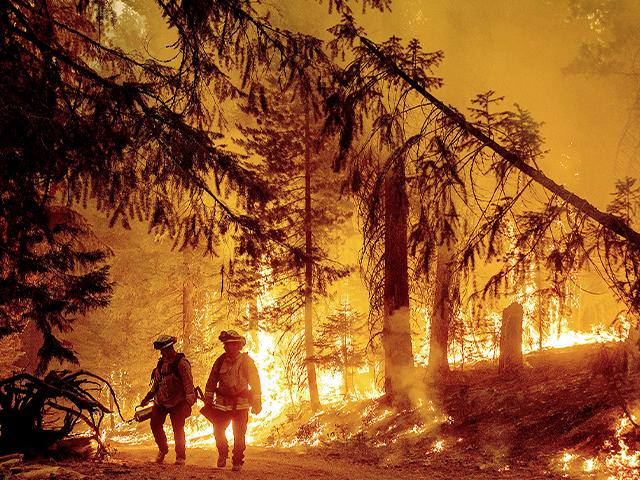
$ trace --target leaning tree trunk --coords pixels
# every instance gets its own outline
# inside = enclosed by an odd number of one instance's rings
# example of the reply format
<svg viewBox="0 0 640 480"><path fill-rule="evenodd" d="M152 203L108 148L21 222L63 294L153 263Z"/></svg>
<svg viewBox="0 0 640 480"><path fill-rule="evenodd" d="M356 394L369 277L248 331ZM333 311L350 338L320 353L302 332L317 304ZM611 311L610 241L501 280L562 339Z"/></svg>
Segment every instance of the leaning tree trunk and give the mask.
<svg viewBox="0 0 640 480"><path fill-rule="evenodd" d="M435 97L419 80L413 77L384 53L379 46L367 38L361 35L360 40L367 50L374 55L385 65L389 72L401 79L442 113L451 121L460 127L464 133L477 139L480 143L500 156L513 167L519 170L540 185L572 206L581 213L587 216L603 227L615 233L625 239L636 248L640 248L640 232L635 231L625 220L613 214L599 210L585 199L570 191L547 176L534 165L530 164L519 154L500 144L476 126L469 122L458 110Z"/></svg>
<svg viewBox="0 0 640 480"><path fill-rule="evenodd" d="M451 252L450 248L445 245L441 245L438 249L436 266L435 287L432 315L430 325L430 343L428 369L430 375L436 379L446 375L449 371L448 357L447 353L448 347L448 336L450 320L453 313L453 306L451 301L452 273L450 268Z"/></svg>
<svg viewBox="0 0 640 480"><path fill-rule="evenodd" d="M318 409L320 405L314 358L313 315L313 254L312 231L311 188L311 152L308 111L306 109L305 114L305 213L304 221L305 237L305 307L304 311L305 317L305 337L306 365L310 399L311 406L314 411Z"/></svg>
<svg viewBox="0 0 640 480"><path fill-rule="evenodd" d="M515 302L503 310L500 337L500 346L499 369L503 373L515 372L522 368L523 364L522 343L523 329L522 331L523 313L523 306Z"/></svg>
<svg viewBox="0 0 640 480"><path fill-rule="evenodd" d="M413 358L410 328L409 305L407 228L408 224L408 201L405 186L405 166L404 159L400 159L387 174L384 187L385 216L384 265L384 310L382 339L385 356L385 395L392 404L404 403L407 399L407 390L413 379Z"/></svg>

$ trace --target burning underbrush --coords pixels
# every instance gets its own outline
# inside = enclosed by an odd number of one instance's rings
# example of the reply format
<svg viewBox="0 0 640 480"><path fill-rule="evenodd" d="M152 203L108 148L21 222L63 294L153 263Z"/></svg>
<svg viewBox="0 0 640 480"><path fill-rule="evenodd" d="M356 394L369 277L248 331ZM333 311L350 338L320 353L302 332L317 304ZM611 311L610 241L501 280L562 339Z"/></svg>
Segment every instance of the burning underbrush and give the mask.
<svg viewBox="0 0 640 480"><path fill-rule="evenodd" d="M446 382L437 386L429 385L420 369L415 378L416 389L421 391L411 407L401 410L391 408L379 398L335 401L325 400L320 410L314 413L307 404L298 404L252 416L248 434L248 443L267 447L304 450L311 449L331 457L344 458L358 463L445 472L452 466L502 478L579 478L640 480L640 431L635 424L640 418L640 374L630 374L620 344L611 343L576 346L527 354L522 374L506 377L500 374L495 362L485 361L463 371L453 369ZM147 423L115 426L107 439L114 444L153 444ZM215 448L211 425L201 416L193 414L187 425L188 445Z"/></svg>
<svg viewBox="0 0 640 480"><path fill-rule="evenodd" d="M526 465L535 465L551 475L569 478L640 479L640 437L638 428L634 426L636 412L640 415L640 375L622 375L602 360L615 358L616 346L599 344L545 351L527 356L525 371L519 376L506 379L500 376L494 365L486 363L464 372L453 372L446 384L439 387L425 387L423 399L417 400L414 407L400 411L391 409L379 399L372 399L326 405L317 413L302 409L285 413L268 426L264 425L257 441L267 446L282 447L312 447L325 449L331 455L347 457L356 462L393 466L411 466L446 469L453 462L481 470L515 473Z"/></svg>
<svg viewBox="0 0 640 480"><path fill-rule="evenodd" d="M297 415L289 414L287 420L273 425L264 439L264 444L279 447L307 446L312 447L334 447L338 446L375 448L392 444L401 444L422 438L430 432L436 431L441 423L453 420L439 413L431 402L425 403L421 401L419 406L399 413L378 399L328 404L319 412L300 411Z"/></svg>

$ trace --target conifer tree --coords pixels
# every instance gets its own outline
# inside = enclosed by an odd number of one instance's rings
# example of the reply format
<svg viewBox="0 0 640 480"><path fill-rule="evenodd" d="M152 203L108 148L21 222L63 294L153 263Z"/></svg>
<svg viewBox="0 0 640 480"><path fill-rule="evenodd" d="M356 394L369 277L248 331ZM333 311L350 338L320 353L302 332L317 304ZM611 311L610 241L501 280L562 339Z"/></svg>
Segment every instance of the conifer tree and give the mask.
<svg viewBox="0 0 640 480"><path fill-rule="evenodd" d="M598 263L612 245L628 276L625 282L609 284L625 299L630 309L637 311L636 278L631 261L640 247L640 236L629 221L613 211L604 212L547 177L537 166L544 155L540 126L527 111L516 105L513 110L496 111L500 99L491 91L474 98L469 119L434 96L432 90L441 84L429 70L438 63L441 54L424 54L413 39L405 48L398 37L376 45L349 15L345 15L342 22L333 29L335 50L351 46L354 58L339 75L336 91L328 99L328 130L340 132L341 150L337 158L337 167L349 167L355 187L362 186L368 211L381 207L381 181L374 171L392 171L391 167L367 152L373 149L383 150L374 141L396 153L389 158L411 159L408 176L409 199L417 220L411 227L410 243L418 273L428 274L437 246L458 239L466 239L457 246L455 268L469 276L477 269L477 262L501 260L507 251L519 253L515 262L508 260L498 274L491 278L483 292L494 295L506 291L523 278L524 267L539 242L546 238L553 241L547 266L559 282L592 259ZM368 247L384 237L379 219L366 222ZM369 264L380 275L382 254L377 254ZM515 247L509 240L509 227L517 229ZM383 292L380 281L371 283L372 291ZM391 99L391 106L383 104L383 99Z"/></svg>
<svg viewBox="0 0 640 480"><path fill-rule="evenodd" d="M278 230L284 241L280 248L265 244L260 245L246 238L240 239L239 253L245 254L249 241L252 249L258 249L259 253L252 252L250 256L254 261L244 265L242 274L235 282L244 286L246 297L256 296L261 282L266 282L276 294L276 299L270 310L271 328L289 329L299 321L301 311L304 330L307 378L312 408L320 406L314 361L313 316L314 299L327 294L327 289L334 281L347 275L350 270L329 257L328 251L329 245L337 240L351 214L348 201L340 198L340 179L330 171L330 147L328 141L321 137L318 120L313 119L312 99L299 88L282 85L274 78L268 91L270 100L256 127L240 127L245 137L241 142L248 153L261 159L259 174L266 179L275 198L257 211L257 216ZM260 273L267 266L269 271L263 279Z"/></svg>
<svg viewBox="0 0 640 480"><path fill-rule="evenodd" d="M365 362L366 328L364 315L352 309L347 302L343 302L337 310L323 321L319 328L316 343L319 351L316 357L318 364L326 366L331 370L341 372L343 376L345 392L346 397L353 394L353 383L354 369L362 366Z"/></svg>
<svg viewBox="0 0 640 480"><path fill-rule="evenodd" d="M340 150L336 160L336 168L340 169L353 142L358 146L353 148L349 167L352 187L357 193L365 235L364 263L371 299L372 324L375 331L381 331L385 358L385 394L389 402L403 404L408 400L408 389L414 383L412 345L409 312L409 247L410 199L407 187L407 176L414 176L416 160L409 156L413 143L420 137L411 135L405 127L409 99L405 90L400 84L377 69L377 63L362 55L357 46L354 50L354 60L338 75L336 92L327 99L328 112L327 130L340 132ZM434 88L442 82L432 73L442 59L442 52L425 53L417 41L412 42L404 49L398 37L393 37L381 47L385 52L397 59L406 59L405 66ZM331 45L338 52L349 41L351 21L346 15L344 22L333 29L336 39ZM357 142L358 135L366 126L372 129L361 138L373 140ZM434 200L425 198L425 203Z"/></svg>
<svg viewBox="0 0 640 480"><path fill-rule="evenodd" d="M0 162L2 203L0 213L0 239L3 243L0 302L3 307L0 336L22 327L27 317L37 320L46 341L42 359L56 357L73 361L72 351L58 342L52 331L70 327L71 314L107 304L108 294L107 270L103 266L105 252L80 248L82 229L72 222L52 232L48 219L54 208L69 208L91 201L115 223L129 226L132 221L148 221L150 230L171 235L176 247L201 244L209 255L215 252L220 240L232 225L263 238L270 236L268 227L262 227L235 203L234 198L263 203L270 195L242 157L224 148L221 142L225 126L224 107L238 98L263 98L262 69L277 66L284 75L308 87L310 80L303 67L324 60L319 40L272 26L268 11L262 13L256 2L203 1L177 2L156 1L168 29L175 37L172 62L159 61L138 51L124 51L103 32L118 18L114 3L102 0L9 0L0 4ZM43 278L66 278L65 284L50 288L33 287L32 272ZM85 300L57 298L53 290L82 292ZM331 0L329 8L348 13L349 1ZM385 8L387 0L366 0L365 7ZM80 280L69 273L80 265L87 268ZM74 236L69 242L55 237Z"/></svg>

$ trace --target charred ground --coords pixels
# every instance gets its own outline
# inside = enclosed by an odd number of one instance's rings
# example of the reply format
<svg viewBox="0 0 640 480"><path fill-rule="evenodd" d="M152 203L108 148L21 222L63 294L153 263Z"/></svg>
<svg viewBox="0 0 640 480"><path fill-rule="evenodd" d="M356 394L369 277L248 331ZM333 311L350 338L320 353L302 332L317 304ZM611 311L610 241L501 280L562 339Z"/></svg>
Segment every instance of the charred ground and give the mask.
<svg viewBox="0 0 640 480"><path fill-rule="evenodd" d="M539 474L565 468L565 474L573 469L583 470L583 460L597 458L605 472L606 457L618 448L618 440L622 439L634 451L639 444L632 428L616 437L620 419L626 417L625 410L631 412L640 399L639 376L623 374L624 364L620 345L583 345L574 347L539 352L526 356L526 368L518 375L506 378L490 363L481 364L469 369L452 373L449 382L439 389L430 391L430 400L423 401L421 406L396 414L389 411L382 403L363 402L324 412L278 429L272 436L275 444L308 444L323 445L334 453L363 463L392 466L412 466L433 471L447 471L457 465L470 472L488 469L495 472L505 472L520 468L528 470L535 465Z"/></svg>
<svg viewBox="0 0 640 480"><path fill-rule="evenodd" d="M397 412L378 400L367 400L326 406L317 414L302 410L263 430L262 447L250 449L243 477L252 478L372 478L402 477L407 478L515 478L639 478L640 470L610 459L621 451L620 440L632 450L638 450L640 441L633 428L616 433L616 425L640 402L639 375L623 373L624 364L620 345L584 345L529 354L521 373L506 379L491 362L451 373L448 383L437 390L425 387L429 397L418 401L418 406ZM153 445L133 446L111 442L114 455L107 462L63 461L55 465L95 478L189 478L232 475L214 468L215 451L212 445L189 449L189 465L183 468L170 465L160 467L150 463L154 453ZM57 478L74 477L67 470L59 470ZM596 468L585 467L588 458Z"/></svg>

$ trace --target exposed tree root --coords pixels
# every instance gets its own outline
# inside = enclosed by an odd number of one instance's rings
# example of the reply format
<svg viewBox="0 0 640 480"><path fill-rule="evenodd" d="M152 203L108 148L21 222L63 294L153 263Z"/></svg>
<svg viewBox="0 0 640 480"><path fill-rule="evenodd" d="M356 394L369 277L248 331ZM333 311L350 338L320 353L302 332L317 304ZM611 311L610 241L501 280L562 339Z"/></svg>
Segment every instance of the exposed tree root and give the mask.
<svg viewBox="0 0 640 480"><path fill-rule="evenodd" d="M89 438L95 440L98 446L97 455L103 455L107 452L99 431L105 415L112 412L97 399L101 392L107 391L112 397L121 418L120 408L112 387L106 380L94 374L82 370L74 372L64 371L51 371L42 379L26 373L19 374L0 381L0 453L22 452L29 455L45 454L52 445L70 435L80 420L88 427L90 433Z"/></svg>

